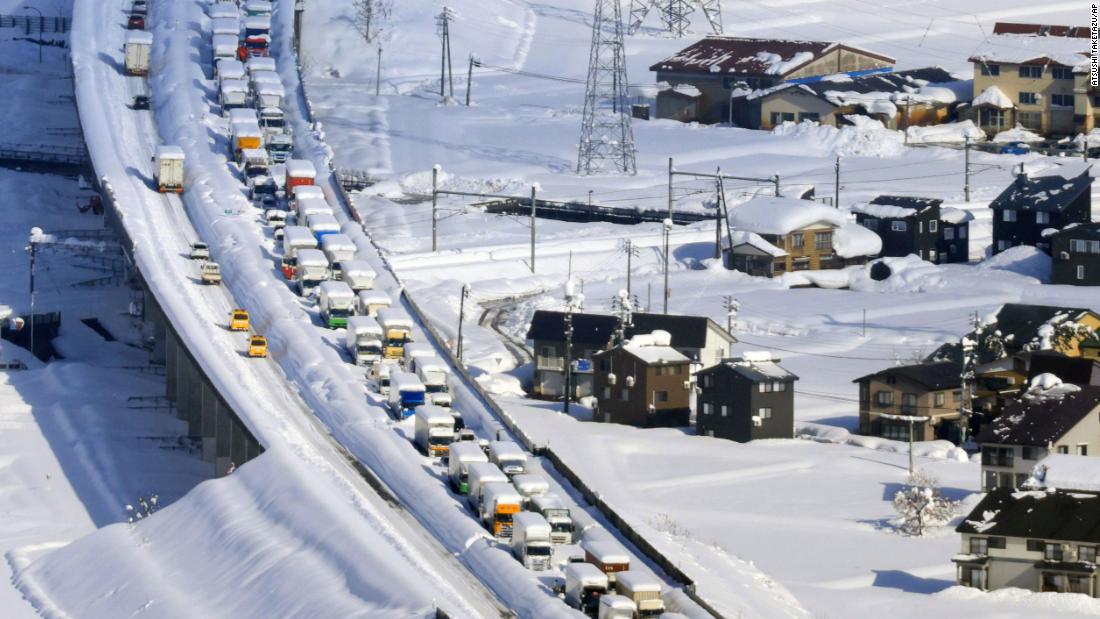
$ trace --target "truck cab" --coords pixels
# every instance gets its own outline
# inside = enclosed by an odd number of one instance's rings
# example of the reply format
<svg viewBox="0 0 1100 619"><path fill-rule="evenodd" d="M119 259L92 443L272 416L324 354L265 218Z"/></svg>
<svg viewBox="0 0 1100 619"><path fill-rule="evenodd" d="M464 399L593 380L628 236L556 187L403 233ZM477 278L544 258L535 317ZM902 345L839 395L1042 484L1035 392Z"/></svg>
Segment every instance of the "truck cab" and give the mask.
<svg viewBox="0 0 1100 619"><path fill-rule="evenodd" d="M319 243L325 236L340 233L340 225L330 211L328 212L310 214L306 219L306 226L313 232Z"/></svg>
<svg viewBox="0 0 1100 619"><path fill-rule="evenodd" d="M208 261L201 266L201 282L204 284L219 284L222 280L219 263Z"/></svg>
<svg viewBox="0 0 1100 619"><path fill-rule="evenodd" d="M250 185L258 178L265 180L269 178L270 172L269 160L267 150L260 148L242 150L241 156L243 172Z"/></svg>
<svg viewBox="0 0 1100 619"><path fill-rule="evenodd" d="M219 91L219 104L224 114L234 109L247 109L249 102L249 93L247 83L242 79L235 79L225 78L220 80Z"/></svg>
<svg viewBox="0 0 1100 619"><path fill-rule="evenodd" d="M469 492L468 475L468 466L472 463L488 463L488 459L478 446L472 442L457 442L450 445L448 457L448 476L451 487L455 492L464 495Z"/></svg>
<svg viewBox="0 0 1100 619"><path fill-rule="evenodd" d="M293 141L291 136L285 133L276 134L270 135L268 139L268 150L272 160L275 163L283 164L288 160L293 150Z"/></svg>
<svg viewBox="0 0 1100 619"><path fill-rule="evenodd" d="M319 287L318 305L323 324L329 328L342 328L346 326L354 303L354 294L344 282L328 280L320 282Z"/></svg>
<svg viewBox="0 0 1100 619"><path fill-rule="evenodd" d="M372 317L356 315L347 318L346 332L346 347L348 352L357 366L368 366L376 363L382 359L382 340L383 332L381 327Z"/></svg>
<svg viewBox="0 0 1100 619"><path fill-rule="evenodd" d="M467 480L468 486L467 503L475 513L480 513L483 487L490 483L507 483L508 478L496 465L490 462L471 461L467 466Z"/></svg>
<svg viewBox="0 0 1100 619"><path fill-rule="evenodd" d="M449 408L452 404L452 399L449 389L448 382L450 374L449 366L435 355L425 359L418 359L416 365L416 374L424 384L427 391L427 396L430 402L435 405Z"/></svg>
<svg viewBox="0 0 1100 619"><path fill-rule="evenodd" d="M397 419L404 419L412 415L417 407L425 404L425 392L422 383L413 375L406 372L397 371L390 374L389 400L390 410Z"/></svg>
<svg viewBox="0 0 1100 619"><path fill-rule="evenodd" d="M550 538L551 527L542 516L533 512L522 512L514 515L513 519L512 540L512 553L526 568L536 571L550 570L553 550Z"/></svg>
<svg viewBox="0 0 1100 619"><path fill-rule="evenodd" d="M567 605L591 616L595 616L598 611L600 597L608 593L608 580L606 574L595 566L588 563L571 563L564 568L565 580L565 601Z"/></svg>
<svg viewBox="0 0 1100 619"><path fill-rule="evenodd" d="M372 382L376 391L382 396L388 398L390 391L391 381L391 377L393 373L400 370L395 362L382 360L372 365L368 373L368 377Z"/></svg>
<svg viewBox="0 0 1100 619"><path fill-rule="evenodd" d="M297 267L297 252L304 249L317 249L317 242L315 237L305 226L286 226L284 230L282 255L280 269L283 275L289 280L294 279Z"/></svg>
<svg viewBox="0 0 1100 619"><path fill-rule="evenodd" d="M329 260L331 271L331 275L334 280L343 280L342 267L343 263L354 259L357 249L350 237L342 233L325 235L320 242L321 248Z"/></svg>
<svg viewBox="0 0 1100 619"><path fill-rule="evenodd" d="M384 357L388 359L404 359L406 344L412 341L412 335L413 321L404 311L399 308L388 307L377 311L377 318L384 331Z"/></svg>
<svg viewBox="0 0 1100 619"><path fill-rule="evenodd" d="M491 482L484 485L481 490L481 518L483 523L492 533L496 539L503 541L510 541L512 536L515 515L520 513L522 500L519 494L509 483L501 482Z"/></svg>
<svg viewBox="0 0 1100 619"><path fill-rule="evenodd" d="M328 278L328 260L321 251L317 249L302 248L298 250L294 269L294 275L297 291L300 296L309 296L323 282Z"/></svg>
<svg viewBox="0 0 1100 619"><path fill-rule="evenodd" d="M387 294L380 290L360 290L357 294L356 308L357 314L361 315L376 316L379 311L391 307L391 301Z"/></svg>
<svg viewBox="0 0 1100 619"><path fill-rule="evenodd" d="M545 493L531 497L530 508L544 516L551 526L551 539L554 544L564 545L573 543L574 525L569 509L557 494Z"/></svg>
<svg viewBox="0 0 1100 619"><path fill-rule="evenodd" d="M510 477L525 473L527 465L527 455L519 445L512 441L502 441L498 440L489 442L489 460L500 467L502 471Z"/></svg>
<svg viewBox="0 0 1100 619"><path fill-rule="evenodd" d="M428 404L416 408L415 414L414 441L421 452L430 457L446 457L454 437L453 419L447 410Z"/></svg>

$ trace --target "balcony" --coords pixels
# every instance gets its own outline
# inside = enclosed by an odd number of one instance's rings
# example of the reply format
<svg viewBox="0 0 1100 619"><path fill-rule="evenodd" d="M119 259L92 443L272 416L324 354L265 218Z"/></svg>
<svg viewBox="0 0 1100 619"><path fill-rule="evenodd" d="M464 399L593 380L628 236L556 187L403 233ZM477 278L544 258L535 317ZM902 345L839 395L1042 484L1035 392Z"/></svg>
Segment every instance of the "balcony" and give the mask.
<svg viewBox="0 0 1100 619"><path fill-rule="evenodd" d="M564 357L536 355L536 369L541 370L557 371L561 372L564 371L565 364Z"/></svg>

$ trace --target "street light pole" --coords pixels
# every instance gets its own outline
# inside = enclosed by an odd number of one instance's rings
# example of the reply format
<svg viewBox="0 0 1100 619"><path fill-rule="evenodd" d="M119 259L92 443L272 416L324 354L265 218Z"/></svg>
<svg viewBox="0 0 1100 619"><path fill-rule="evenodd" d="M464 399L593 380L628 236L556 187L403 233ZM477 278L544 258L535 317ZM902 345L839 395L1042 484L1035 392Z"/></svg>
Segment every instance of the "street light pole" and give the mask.
<svg viewBox="0 0 1100 619"><path fill-rule="evenodd" d="M32 232L32 239L29 246L30 256L30 276L29 280L30 302L30 347L32 356L36 356L35 351L35 324L36 302L35 277L35 270L37 243L33 239L33 230Z"/></svg>
<svg viewBox="0 0 1100 619"><path fill-rule="evenodd" d="M669 287L669 263L670 241L670 235L672 224L672 219L670 218L663 221L664 237L664 276L663 307L663 313L668 315Z"/></svg>
<svg viewBox="0 0 1100 619"><path fill-rule="evenodd" d="M40 39L38 43L38 63L41 64L43 60L42 51L42 43L41 38L44 31L44 15L38 8L30 6L24 6L23 9L32 10L38 13L40 21L39 20Z"/></svg>

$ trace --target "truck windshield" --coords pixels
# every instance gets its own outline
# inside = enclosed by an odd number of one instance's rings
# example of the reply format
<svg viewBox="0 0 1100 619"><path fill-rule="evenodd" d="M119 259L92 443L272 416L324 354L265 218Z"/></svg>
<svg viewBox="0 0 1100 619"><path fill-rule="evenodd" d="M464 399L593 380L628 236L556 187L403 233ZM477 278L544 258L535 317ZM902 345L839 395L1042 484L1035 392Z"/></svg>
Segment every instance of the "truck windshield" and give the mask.
<svg viewBox="0 0 1100 619"><path fill-rule="evenodd" d="M283 118L279 117L269 117L267 118L261 119L263 122L265 127L272 128L283 128L285 124Z"/></svg>
<svg viewBox="0 0 1100 619"><path fill-rule="evenodd" d="M362 355L377 355L382 353L382 350L380 346L375 344L369 345L363 345L358 347L358 353Z"/></svg>
<svg viewBox="0 0 1100 619"><path fill-rule="evenodd" d="M428 441L430 445L435 446L444 446L448 445L453 441L453 437L449 436L430 436Z"/></svg>
<svg viewBox="0 0 1100 619"><path fill-rule="evenodd" d="M347 308L329 308L329 316L347 316L350 314L350 310Z"/></svg>
<svg viewBox="0 0 1100 619"><path fill-rule="evenodd" d="M497 513L495 516L495 522L500 523L505 523L509 524L513 522L513 514L509 513L505 514Z"/></svg>
<svg viewBox="0 0 1100 619"><path fill-rule="evenodd" d="M250 164L246 166L246 175L250 178L254 178L260 176L266 176L269 171L266 165L256 164ZM262 185L256 185L257 192ZM267 193L269 192L261 191L261 193ZM266 183L262 184L266 186Z"/></svg>
<svg viewBox="0 0 1100 619"><path fill-rule="evenodd" d="M551 523L551 527L554 532L563 533L572 533L573 527L571 522L555 522Z"/></svg>
<svg viewBox="0 0 1100 619"><path fill-rule="evenodd" d="M425 384L426 391L430 393L447 393L448 389L446 384Z"/></svg>
<svg viewBox="0 0 1100 619"><path fill-rule="evenodd" d="M550 546L526 546L526 553L531 556L549 556L552 554L552 550Z"/></svg>
<svg viewBox="0 0 1100 619"><path fill-rule="evenodd" d="M454 428L456 431L464 429L466 427L463 419L461 415L457 414L453 415L454 423Z"/></svg>
<svg viewBox="0 0 1100 619"><path fill-rule="evenodd" d="M253 189L253 192L257 194L274 195L276 192L276 187L271 183L263 183L261 184L256 184ZM266 174L266 167L262 173Z"/></svg>

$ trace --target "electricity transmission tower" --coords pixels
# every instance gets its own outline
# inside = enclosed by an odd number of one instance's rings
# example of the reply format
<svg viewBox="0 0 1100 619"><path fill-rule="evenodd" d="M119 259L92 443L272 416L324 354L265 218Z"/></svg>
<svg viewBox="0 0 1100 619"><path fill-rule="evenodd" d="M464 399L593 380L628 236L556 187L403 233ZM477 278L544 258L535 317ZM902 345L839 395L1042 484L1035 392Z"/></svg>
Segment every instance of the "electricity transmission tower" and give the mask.
<svg viewBox="0 0 1100 619"><path fill-rule="evenodd" d="M657 11L666 30L677 37L683 37L690 22L691 16L697 5L708 21L714 34L721 35L723 31L720 0L631 0L631 5L627 33L632 34L637 32L651 8Z"/></svg>
<svg viewBox="0 0 1100 619"><path fill-rule="evenodd" d="M636 172L635 147L627 101L627 78L623 40L623 27L620 0L596 0L580 140L578 147L577 173L585 175L607 171L632 174Z"/></svg>

